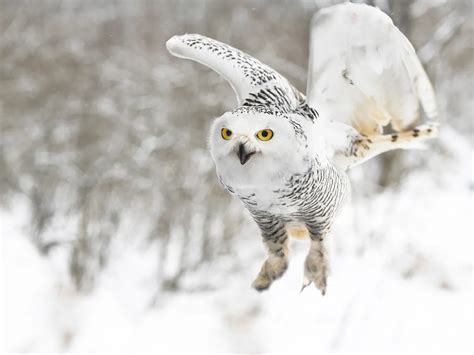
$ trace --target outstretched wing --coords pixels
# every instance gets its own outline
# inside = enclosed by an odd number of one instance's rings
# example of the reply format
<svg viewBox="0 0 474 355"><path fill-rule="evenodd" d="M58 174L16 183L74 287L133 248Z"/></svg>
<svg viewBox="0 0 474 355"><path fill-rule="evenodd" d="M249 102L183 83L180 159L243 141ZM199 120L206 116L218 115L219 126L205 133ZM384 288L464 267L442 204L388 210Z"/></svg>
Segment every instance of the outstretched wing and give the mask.
<svg viewBox="0 0 474 355"><path fill-rule="evenodd" d="M286 79L273 69L241 51L218 41L198 34L187 34L180 36L175 36L167 41L166 46L170 53L181 58L191 59L209 67L225 78L233 89L237 97L238 105L262 105L270 103L295 107L303 100L303 95L298 92Z"/></svg>
<svg viewBox="0 0 474 355"><path fill-rule="evenodd" d="M389 16L374 7L363 4L344 3L324 9L315 14L312 21L307 96L309 106L316 108L323 118L347 124L357 129L360 133L368 135L380 133L383 127L390 124L394 130L401 131L412 126L420 117L420 103L429 119L437 115L435 98L432 86L411 44L393 23Z"/></svg>

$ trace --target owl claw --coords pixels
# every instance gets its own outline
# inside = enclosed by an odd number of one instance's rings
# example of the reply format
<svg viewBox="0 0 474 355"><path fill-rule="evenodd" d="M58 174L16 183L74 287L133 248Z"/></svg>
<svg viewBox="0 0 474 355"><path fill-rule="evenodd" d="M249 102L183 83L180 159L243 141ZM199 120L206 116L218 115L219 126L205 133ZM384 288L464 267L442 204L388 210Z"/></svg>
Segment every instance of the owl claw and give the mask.
<svg viewBox="0 0 474 355"><path fill-rule="evenodd" d="M325 274L319 275L321 274L315 274L311 275L312 279L313 280L310 280L305 275L305 280L309 281L308 282L304 282L301 291L312 283L314 284L316 288L320 290L323 297L326 293L327 283L327 277Z"/></svg>
<svg viewBox="0 0 474 355"><path fill-rule="evenodd" d="M302 293L305 288L310 285L310 283L308 284L307 285L303 284L300 290L300 293Z"/></svg>
<svg viewBox="0 0 474 355"><path fill-rule="evenodd" d="M323 297L326 293L326 288L322 288L324 289L321 289L321 293Z"/></svg>
<svg viewBox="0 0 474 355"><path fill-rule="evenodd" d="M303 283L301 288L300 293L302 293L304 289L312 283L312 281L305 276L303 280Z"/></svg>

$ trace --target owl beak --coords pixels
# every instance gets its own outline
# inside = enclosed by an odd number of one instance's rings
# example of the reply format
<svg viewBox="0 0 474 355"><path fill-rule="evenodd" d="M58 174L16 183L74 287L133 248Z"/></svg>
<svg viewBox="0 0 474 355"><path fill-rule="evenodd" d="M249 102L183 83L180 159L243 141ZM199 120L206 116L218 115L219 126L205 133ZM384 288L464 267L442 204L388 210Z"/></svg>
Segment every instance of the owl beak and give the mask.
<svg viewBox="0 0 474 355"><path fill-rule="evenodd" d="M249 160L252 155L256 153L257 152L253 151L247 150L244 143L240 143L237 151L237 155L239 159L241 164L243 165Z"/></svg>

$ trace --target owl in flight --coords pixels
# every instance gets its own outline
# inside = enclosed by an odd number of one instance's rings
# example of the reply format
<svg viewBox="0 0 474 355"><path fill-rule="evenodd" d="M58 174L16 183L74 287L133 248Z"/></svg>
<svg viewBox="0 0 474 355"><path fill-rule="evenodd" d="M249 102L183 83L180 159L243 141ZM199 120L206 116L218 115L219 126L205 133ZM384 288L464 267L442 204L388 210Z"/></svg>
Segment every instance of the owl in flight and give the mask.
<svg viewBox="0 0 474 355"><path fill-rule="evenodd" d="M268 289L272 282L284 274L288 264L288 237L306 235L310 237L310 249L304 264L303 288L312 283L325 294L329 267L325 243L334 220L349 194L350 186L346 172L350 168L389 150L416 148L422 141L437 136L437 126L434 122L416 125L420 117L420 104L429 119L435 118L437 111L433 88L411 44L387 15L378 9L364 4L345 3L320 10L312 18L307 96L301 93L276 71L240 50L202 35L190 34L172 37L165 43L170 53L178 57L194 60L209 67L224 77L232 87L237 97L238 107L214 120L210 133L210 149L220 183L233 195L237 196L256 222L269 253L252 285L258 291ZM383 134L387 125L393 133Z"/></svg>

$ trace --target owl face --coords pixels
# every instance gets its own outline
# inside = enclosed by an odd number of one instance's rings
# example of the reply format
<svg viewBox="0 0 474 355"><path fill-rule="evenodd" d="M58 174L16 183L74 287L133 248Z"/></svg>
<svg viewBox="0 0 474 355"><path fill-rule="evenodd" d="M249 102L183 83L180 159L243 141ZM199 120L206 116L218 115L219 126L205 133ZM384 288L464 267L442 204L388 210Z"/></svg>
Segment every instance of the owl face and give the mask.
<svg viewBox="0 0 474 355"><path fill-rule="evenodd" d="M242 112L229 112L216 119L211 129L210 140L210 151L215 162L218 175L223 179L225 183L231 186L246 184L260 184L283 175L303 171L307 168L307 160L304 161L306 145L295 133L294 129L288 120L266 113L246 111Z"/></svg>

